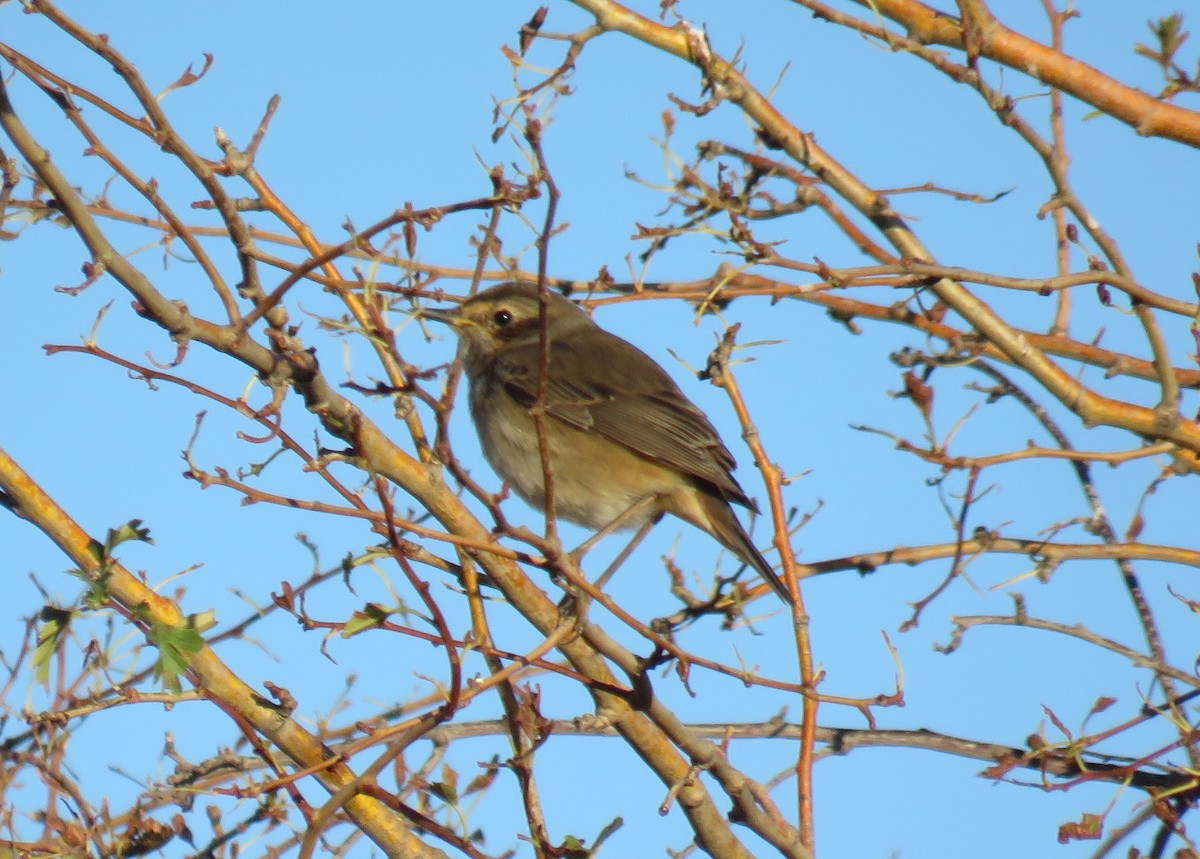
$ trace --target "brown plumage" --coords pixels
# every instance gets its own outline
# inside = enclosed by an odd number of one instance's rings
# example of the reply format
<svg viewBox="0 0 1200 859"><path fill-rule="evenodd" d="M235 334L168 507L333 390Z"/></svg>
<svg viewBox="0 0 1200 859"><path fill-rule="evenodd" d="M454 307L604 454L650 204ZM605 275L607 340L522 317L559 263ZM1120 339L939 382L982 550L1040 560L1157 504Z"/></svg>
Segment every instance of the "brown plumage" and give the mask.
<svg viewBox="0 0 1200 859"><path fill-rule="evenodd" d="M654 360L628 342L598 327L585 312L557 293L548 293L549 365L545 388L546 425L557 515L598 530L647 498L646 513L628 524L632 527L669 512L705 531L755 569L783 599L791 601L787 587L751 541L733 511L731 504L757 509L731 474L735 461L710 422ZM544 476L534 420L529 412L537 397L540 344L539 293L532 283L505 283L481 292L453 310L425 310L425 316L451 325L458 335L470 390L471 411L487 460L521 497L540 509L545 507Z"/></svg>

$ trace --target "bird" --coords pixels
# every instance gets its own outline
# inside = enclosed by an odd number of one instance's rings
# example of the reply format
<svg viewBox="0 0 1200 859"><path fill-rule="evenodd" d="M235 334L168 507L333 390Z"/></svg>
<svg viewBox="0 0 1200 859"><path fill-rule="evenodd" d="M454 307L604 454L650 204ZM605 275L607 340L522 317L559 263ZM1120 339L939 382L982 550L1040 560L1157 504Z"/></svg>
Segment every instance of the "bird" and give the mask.
<svg viewBox="0 0 1200 859"><path fill-rule="evenodd" d="M546 510L545 475L534 414L540 386L555 510L559 518L593 529L603 529L624 516L623 527L638 527L669 513L703 530L754 569L787 604L793 602L789 589L751 539L733 511L734 503L757 513L757 507L734 478L735 460L709 420L656 361L626 340L600 327L584 310L556 291L540 291L536 283L514 280L485 289L451 309L423 308L421 316L449 325L459 339L459 354L469 386L469 408L485 457L500 477L524 500L540 510ZM541 298L544 294L548 362L543 385L540 376L542 348Z"/></svg>

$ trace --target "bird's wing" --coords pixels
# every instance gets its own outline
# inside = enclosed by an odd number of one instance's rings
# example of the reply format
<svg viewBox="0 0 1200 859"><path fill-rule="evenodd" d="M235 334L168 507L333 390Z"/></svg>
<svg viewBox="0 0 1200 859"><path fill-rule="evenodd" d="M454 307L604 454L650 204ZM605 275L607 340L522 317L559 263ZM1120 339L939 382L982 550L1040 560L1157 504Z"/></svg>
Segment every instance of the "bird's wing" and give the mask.
<svg viewBox="0 0 1200 859"><path fill-rule="evenodd" d="M604 331L602 337L591 331L587 337L551 341L545 403L549 415L579 429L598 433L645 457L709 483L726 499L749 507L754 506L730 473L736 462L705 415L691 403L662 368L633 345ZM530 407L537 399L539 346L533 344L509 349L496 359L495 370L503 384L518 401Z"/></svg>

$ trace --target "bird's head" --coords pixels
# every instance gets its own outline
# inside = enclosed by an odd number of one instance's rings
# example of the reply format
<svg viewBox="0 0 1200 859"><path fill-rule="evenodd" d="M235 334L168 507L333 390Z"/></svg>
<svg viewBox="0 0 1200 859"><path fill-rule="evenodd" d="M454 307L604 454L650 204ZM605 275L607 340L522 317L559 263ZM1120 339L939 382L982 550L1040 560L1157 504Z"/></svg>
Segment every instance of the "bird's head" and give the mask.
<svg viewBox="0 0 1200 859"><path fill-rule="evenodd" d="M541 336L541 298L537 286L531 283L509 282L492 287L471 297L454 309L423 309L420 316L450 325L459 337L468 361L486 359L507 348L537 344ZM589 316L573 303L556 292L549 291L545 294L547 331L552 338L564 338L581 329L595 326Z"/></svg>

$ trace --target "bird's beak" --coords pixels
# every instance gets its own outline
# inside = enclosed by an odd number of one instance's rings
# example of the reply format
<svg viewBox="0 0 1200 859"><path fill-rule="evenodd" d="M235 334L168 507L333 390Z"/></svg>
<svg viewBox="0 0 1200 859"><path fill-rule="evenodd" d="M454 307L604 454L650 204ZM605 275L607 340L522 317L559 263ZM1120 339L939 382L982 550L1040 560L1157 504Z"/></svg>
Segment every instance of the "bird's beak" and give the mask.
<svg viewBox="0 0 1200 859"><path fill-rule="evenodd" d="M461 314L461 309L456 307L449 309L423 308L419 312L419 317L444 323L456 328L460 327L464 324L464 320Z"/></svg>

